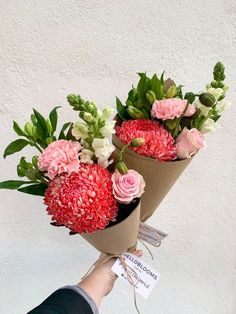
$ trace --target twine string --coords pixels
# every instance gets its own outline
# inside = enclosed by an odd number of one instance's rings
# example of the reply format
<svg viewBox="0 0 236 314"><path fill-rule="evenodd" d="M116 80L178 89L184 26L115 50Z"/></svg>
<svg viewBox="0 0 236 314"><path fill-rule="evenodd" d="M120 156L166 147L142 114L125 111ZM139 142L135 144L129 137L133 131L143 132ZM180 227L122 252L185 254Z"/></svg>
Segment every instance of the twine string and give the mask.
<svg viewBox="0 0 236 314"><path fill-rule="evenodd" d="M108 261L113 258L119 258L122 265L127 276L128 281L133 288L134 296L134 303L137 313L140 314L140 312L137 304L137 300L136 289L138 281L138 276L136 271L125 262L125 258L121 255L123 254L104 254L104 255L105 258L103 258L102 254L99 259L91 266L87 272L81 279L82 280L86 278L95 268L101 266ZM137 283L135 283L130 273L129 269L134 273L136 278L137 278ZM136 244L135 246L128 249L127 251L131 253L132 252L135 250L136 250Z"/></svg>

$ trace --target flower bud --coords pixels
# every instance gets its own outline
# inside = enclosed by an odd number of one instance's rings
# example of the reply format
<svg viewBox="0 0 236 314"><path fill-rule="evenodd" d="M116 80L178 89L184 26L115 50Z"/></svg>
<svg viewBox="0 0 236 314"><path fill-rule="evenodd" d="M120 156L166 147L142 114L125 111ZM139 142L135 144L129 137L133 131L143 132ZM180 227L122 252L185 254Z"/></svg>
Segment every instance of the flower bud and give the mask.
<svg viewBox="0 0 236 314"><path fill-rule="evenodd" d="M167 119L165 122L165 126L170 130L174 130L176 126L177 122L178 124L178 120L177 118L175 119Z"/></svg>
<svg viewBox="0 0 236 314"><path fill-rule="evenodd" d="M51 135L52 131L52 127L51 122L47 119L46 118L46 123L48 134Z"/></svg>
<svg viewBox="0 0 236 314"><path fill-rule="evenodd" d="M129 106L133 106L133 102L132 101L128 99L127 101L126 99L126 105Z"/></svg>
<svg viewBox="0 0 236 314"><path fill-rule="evenodd" d="M215 98L212 94L208 93L202 93L199 97L199 101L204 105L207 107L212 107L215 103L216 102Z"/></svg>
<svg viewBox="0 0 236 314"><path fill-rule="evenodd" d="M39 176L39 172L38 170L33 168L30 168L26 170L25 175L29 180L36 180Z"/></svg>
<svg viewBox="0 0 236 314"><path fill-rule="evenodd" d="M38 169L38 156L33 156L32 159L32 163L35 168Z"/></svg>
<svg viewBox="0 0 236 314"><path fill-rule="evenodd" d="M110 118L114 111L114 108L108 107L107 107L103 109L102 114L102 118L106 121Z"/></svg>
<svg viewBox="0 0 236 314"><path fill-rule="evenodd" d="M28 134L26 135L33 136L33 124L30 122L29 122L25 124L24 129L24 131Z"/></svg>
<svg viewBox="0 0 236 314"><path fill-rule="evenodd" d="M156 94L151 90L149 90L148 92L147 90L146 97L150 104L153 104L156 99Z"/></svg>
<svg viewBox="0 0 236 314"><path fill-rule="evenodd" d="M90 104L87 104L86 109L87 107L87 111L93 115L94 115L95 109L94 105L92 103L88 103Z"/></svg>
<svg viewBox="0 0 236 314"><path fill-rule="evenodd" d="M174 98L176 96L177 92L177 90L176 85L172 85L172 87L171 85L167 91L166 96L168 98Z"/></svg>
<svg viewBox="0 0 236 314"><path fill-rule="evenodd" d="M145 117L141 110L138 109L132 106L129 106L127 109L128 114L129 114L132 119L143 119Z"/></svg>
<svg viewBox="0 0 236 314"><path fill-rule="evenodd" d="M90 123L93 121L93 117L91 113L85 112L80 112L80 116L85 122Z"/></svg>
<svg viewBox="0 0 236 314"><path fill-rule="evenodd" d="M51 137L47 137L45 141L47 145L51 144L53 141Z"/></svg>
<svg viewBox="0 0 236 314"><path fill-rule="evenodd" d="M116 164L116 168L122 175L127 173L128 172L128 168L124 162L125 161L119 160Z"/></svg>
<svg viewBox="0 0 236 314"><path fill-rule="evenodd" d="M79 94L78 96L74 94L71 94L67 96L67 101L68 101L70 105L75 105L80 103L80 98Z"/></svg>
<svg viewBox="0 0 236 314"><path fill-rule="evenodd" d="M133 147L137 147L141 146L145 144L145 139L143 138L134 138L133 140L132 138L131 145Z"/></svg>

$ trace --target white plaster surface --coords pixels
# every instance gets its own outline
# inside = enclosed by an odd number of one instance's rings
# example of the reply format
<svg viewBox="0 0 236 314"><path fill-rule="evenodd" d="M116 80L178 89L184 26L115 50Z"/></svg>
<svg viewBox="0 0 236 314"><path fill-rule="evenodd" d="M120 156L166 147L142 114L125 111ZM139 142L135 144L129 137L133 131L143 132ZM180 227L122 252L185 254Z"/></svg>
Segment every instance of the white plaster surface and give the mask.
<svg viewBox="0 0 236 314"><path fill-rule="evenodd" d="M77 92L103 106L114 105L115 94L123 100L131 84L137 80L136 72L143 71L160 73L163 69L188 89L199 90L211 79L211 69L216 61L222 60L226 67L227 81L231 88L228 96L233 104L221 120L221 128L207 138L208 148L196 157L150 220L150 224L168 233L169 237L160 248L152 250L156 260L152 263L145 251L145 259L161 273L161 278L155 290L148 301L138 298L141 313L150 314L236 314L236 207L235 203L236 187L236 130L235 126L236 108L235 100L236 36L236 2L232 0L219 1L167 0L82 1L30 0L0 0L0 146L1 154L8 143L15 138L11 125L13 118L22 124L30 116L32 105L46 114L53 105L62 105L61 120L69 120L76 117L65 101L67 93ZM78 236L68 236L66 230L51 227L41 199L10 191L0 191L0 314L24 314L39 303L58 287L77 282L99 254ZM132 290L119 281L113 292L103 303L101 314L126 314L135 313ZM15 167L20 155L15 155L4 160L0 158L0 180L16 178ZM31 152L26 149L25 156Z"/></svg>

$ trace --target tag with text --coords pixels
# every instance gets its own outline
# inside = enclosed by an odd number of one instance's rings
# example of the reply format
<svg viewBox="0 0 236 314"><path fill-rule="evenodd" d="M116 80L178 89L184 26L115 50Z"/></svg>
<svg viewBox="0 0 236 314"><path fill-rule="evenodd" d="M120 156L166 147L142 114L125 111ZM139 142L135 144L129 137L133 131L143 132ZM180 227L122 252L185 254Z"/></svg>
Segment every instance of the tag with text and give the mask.
<svg viewBox="0 0 236 314"><path fill-rule="evenodd" d="M169 235L165 233L146 224L141 222L140 224L139 231L139 238L144 241L150 243L151 245L158 246L161 244L162 240L166 238Z"/></svg>
<svg viewBox="0 0 236 314"><path fill-rule="evenodd" d="M143 298L147 299L154 288L156 284L159 279L160 275L159 273L140 258L130 253L123 253L122 256L127 266L125 271L123 264L119 258L118 258L112 267L112 271L129 284L134 285L135 289Z"/></svg>

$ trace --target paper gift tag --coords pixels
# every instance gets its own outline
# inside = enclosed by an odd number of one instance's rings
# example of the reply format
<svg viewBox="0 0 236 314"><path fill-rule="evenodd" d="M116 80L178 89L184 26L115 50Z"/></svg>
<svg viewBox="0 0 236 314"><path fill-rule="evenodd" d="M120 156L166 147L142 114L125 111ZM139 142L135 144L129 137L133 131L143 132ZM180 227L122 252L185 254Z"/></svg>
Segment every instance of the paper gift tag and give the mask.
<svg viewBox="0 0 236 314"><path fill-rule="evenodd" d="M147 242L151 244L151 245L158 246L161 244L162 240L166 238L169 235L165 233L144 223L141 222L140 224L139 233L139 238L142 240Z"/></svg>
<svg viewBox="0 0 236 314"><path fill-rule="evenodd" d="M120 259L118 258L111 269L115 273L126 282L131 285L128 278L128 273L133 281L136 290L143 298L147 299L154 288L156 284L159 279L160 275L159 273L140 258L130 253L123 253L122 256L127 266L127 272L124 268Z"/></svg>

